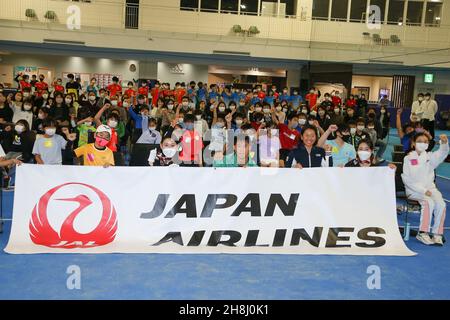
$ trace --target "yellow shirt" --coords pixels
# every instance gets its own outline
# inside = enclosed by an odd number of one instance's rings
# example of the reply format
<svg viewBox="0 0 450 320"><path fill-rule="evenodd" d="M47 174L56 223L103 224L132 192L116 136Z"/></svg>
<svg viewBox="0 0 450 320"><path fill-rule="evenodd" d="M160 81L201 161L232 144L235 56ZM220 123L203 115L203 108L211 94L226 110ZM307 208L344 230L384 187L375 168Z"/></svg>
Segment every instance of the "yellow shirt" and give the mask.
<svg viewBox="0 0 450 320"><path fill-rule="evenodd" d="M107 146L105 150L99 150L95 148L94 143L86 144L74 150L77 157L81 157L82 155L84 161L84 165L93 166L103 166L108 164L110 165L114 165L114 158L113 153L109 148L108 150Z"/></svg>

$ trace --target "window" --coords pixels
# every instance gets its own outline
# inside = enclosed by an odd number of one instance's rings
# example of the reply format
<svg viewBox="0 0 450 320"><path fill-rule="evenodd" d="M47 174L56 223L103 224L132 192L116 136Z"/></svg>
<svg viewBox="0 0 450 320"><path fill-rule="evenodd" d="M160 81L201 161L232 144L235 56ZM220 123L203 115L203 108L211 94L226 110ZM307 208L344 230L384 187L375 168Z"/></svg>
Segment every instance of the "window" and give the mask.
<svg viewBox="0 0 450 320"><path fill-rule="evenodd" d="M241 14L253 15L257 15L258 9L258 0L241 0L240 10Z"/></svg>
<svg viewBox="0 0 450 320"><path fill-rule="evenodd" d="M221 0L221 12L224 13L232 13L237 14L238 10L238 0Z"/></svg>
<svg viewBox="0 0 450 320"><path fill-rule="evenodd" d="M297 7L297 0L280 0L280 17L287 16L296 16Z"/></svg>
<svg viewBox="0 0 450 320"><path fill-rule="evenodd" d="M384 22L385 10L386 4L386 0L370 0L370 5L372 6L376 6L380 8L380 16L375 18L378 22L378 20L382 23Z"/></svg>
<svg viewBox="0 0 450 320"><path fill-rule="evenodd" d="M125 28L130 29L138 29L139 21L138 22L139 16L139 0L128 0L126 1L125 14Z"/></svg>
<svg viewBox="0 0 450 320"><path fill-rule="evenodd" d="M428 26L440 26L442 7L442 3L438 2L427 2L426 12L425 19L425 25Z"/></svg>
<svg viewBox="0 0 450 320"><path fill-rule="evenodd" d="M331 15L331 19L335 21L346 21L347 17L348 0L339 0L337 1L333 1L332 4Z"/></svg>
<svg viewBox="0 0 450 320"><path fill-rule="evenodd" d="M202 0L201 3L201 11L208 12L218 12L218 0Z"/></svg>
<svg viewBox="0 0 450 320"><path fill-rule="evenodd" d="M260 15L263 16L277 16L277 10L278 0L263 0L262 2L261 0Z"/></svg>
<svg viewBox="0 0 450 320"><path fill-rule="evenodd" d="M365 22L366 18L367 2L366 0L353 0L351 1L350 20L352 22Z"/></svg>
<svg viewBox="0 0 450 320"><path fill-rule="evenodd" d="M388 24L396 24L401 25L403 22L403 15L405 4L405 0L390 0L389 4L388 17Z"/></svg>
<svg viewBox="0 0 450 320"><path fill-rule="evenodd" d="M313 3L312 11L312 15L313 19L322 19L327 20L329 15L329 8L330 0L314 0Z"/></svg>
<svg viewBox="0 0 450 320"><path fill-rule="evenodd" d="M423 6L424 2L412 1L408 1L407 13L407 17L406 22L407 20L407 25L421 25Z"/></svg>
<svg viewBox="0 0 450 320"><path fill-rule="evenodd" d="M199 2L198 1L200 0L181 0L180 2L180 6L181 10L194 11L198 10L198 6Z"/></svg>

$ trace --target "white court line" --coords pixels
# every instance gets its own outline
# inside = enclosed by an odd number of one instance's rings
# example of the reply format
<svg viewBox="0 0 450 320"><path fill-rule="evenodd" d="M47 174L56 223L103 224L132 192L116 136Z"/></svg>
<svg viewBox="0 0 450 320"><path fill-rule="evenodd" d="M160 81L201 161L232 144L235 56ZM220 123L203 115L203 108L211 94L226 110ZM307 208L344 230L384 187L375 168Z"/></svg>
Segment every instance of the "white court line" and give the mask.
<svg viewBox="0 0 450 320"><path fill-rule="evenodd" d="M442 178L448 180L450 180L450 178L444 176L438 175L437 176L437 177Z"/></svg>

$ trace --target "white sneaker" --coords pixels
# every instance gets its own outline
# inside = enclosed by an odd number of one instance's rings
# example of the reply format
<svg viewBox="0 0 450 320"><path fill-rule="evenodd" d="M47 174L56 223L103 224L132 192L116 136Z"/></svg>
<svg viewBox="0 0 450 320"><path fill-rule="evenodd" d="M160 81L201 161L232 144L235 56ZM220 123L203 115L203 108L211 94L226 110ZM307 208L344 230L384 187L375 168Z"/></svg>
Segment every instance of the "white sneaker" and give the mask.
<svg viewBox="0 0 450 320"><path fill-rule="evenodd" d="M416 239L420 241L421 242L426 245L430 245L435 243L430 237L428 233L422 232L417 234Z"/></svg>
<svg viewBox="0 0 450 320"><path fill-rule="evenodd" d="M440 246L443 246L443 240L442 235L434 235L433 238L433 243Z"/></svg>

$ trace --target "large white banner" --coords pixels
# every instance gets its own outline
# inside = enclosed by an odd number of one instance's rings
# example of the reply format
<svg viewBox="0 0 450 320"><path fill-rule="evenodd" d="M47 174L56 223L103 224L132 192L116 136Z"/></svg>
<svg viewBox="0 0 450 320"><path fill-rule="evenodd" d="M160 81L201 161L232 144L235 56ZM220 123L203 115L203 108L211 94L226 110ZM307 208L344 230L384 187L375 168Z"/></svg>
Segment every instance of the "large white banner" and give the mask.
<svg viewBox="0 0 450 320"><path fill-rule="evenodd" d="M238 168L124 167L96 167L24 165L18 166L11 235L5 251L11 253L187 253L330 254L371 255L415 255L404 244L397 226L394 178L394 170L387 168L324 168L310 169Z"/></svg>

